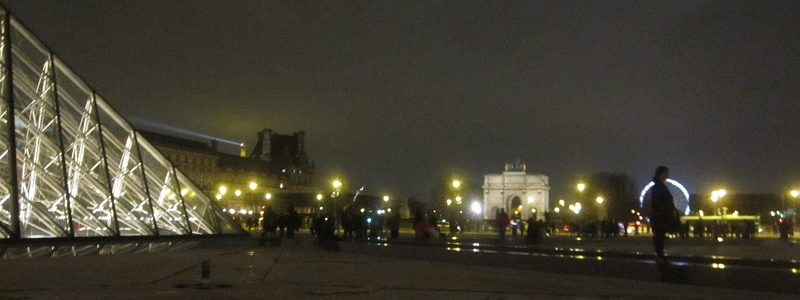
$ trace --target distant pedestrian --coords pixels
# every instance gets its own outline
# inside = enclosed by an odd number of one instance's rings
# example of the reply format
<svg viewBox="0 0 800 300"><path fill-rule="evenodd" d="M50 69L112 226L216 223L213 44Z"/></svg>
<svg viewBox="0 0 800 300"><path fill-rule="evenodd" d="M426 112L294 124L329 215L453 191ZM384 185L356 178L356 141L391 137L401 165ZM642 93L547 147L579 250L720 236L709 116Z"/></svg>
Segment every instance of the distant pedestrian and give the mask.
<svg viewBox="0 0 800 300"><path fill-rule="evenodd" d="M287 229L286 236L289 239L294 239L295 231L299 229L302 221L295 209L294 205L290 205L287 209L286 220L285 219Z"/></svg>
<svg viewBox="0 0 800 300"><path fill-rule="evenodd" d="M665 258L664 251L664 244L667 232L674 232L680 224L678 212L674 205L674 200L665 183L669 175L669 171L667 167L663 166L659 166L656 170L653 179L654 186L651 189L651 208L650 220L653 233L653 239L655 251L659 259Z"/></svg>
<svg viewBox="0 0 800 300"><path fill-rule="evenodd" d="M276 233L277 227L277 218L271 207L267 207L264 213L262 223L263 232L262 237L262 241L268 241L275 246L279 246L281 241L279 237Z"/></svg>
<svg viewBox="0 0 800 300"><path fill-rule="evenodd" d="M504 209L501 209L496 215L496 227L498 231L499 237L501 241L505 241L505 235L506 229L509 224L509 218L507 214Z"/></svg>

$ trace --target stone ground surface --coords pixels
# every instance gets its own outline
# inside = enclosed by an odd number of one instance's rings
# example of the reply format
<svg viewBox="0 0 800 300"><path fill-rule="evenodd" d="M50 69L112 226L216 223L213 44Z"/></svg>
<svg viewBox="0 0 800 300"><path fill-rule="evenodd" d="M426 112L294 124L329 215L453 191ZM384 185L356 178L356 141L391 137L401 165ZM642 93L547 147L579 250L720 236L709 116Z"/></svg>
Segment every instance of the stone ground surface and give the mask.
<svg viewBox="0 0 800 300"><path fill-rule="evenodd" d="M798 240L782 241L774 237L766 237L746 240L735 238L725 238L719 241L712 238L698 239L693 238L681 239L673 239L666 241L665 252L670 255L700 257L701 256L708 256L764 260L784 260L788 261L800 259L800 246ZM598 250L610 252L640 254L650 255L654 252L652 244L651 236L634 236L600 240L590 239L581 239L566 235L559 235L534 245L526 245L521 237L508 239L507 245L523 245L527 247L540 248L568 247L584 249L588 251ZM482 242L496 243L495 235L487 233L469 233L458 236L456 240L450 240L470 243L475 242L484 243ZM407 235L403 240L411 240Z"/></svg>
<svg viewBox="0 0 800 300"><path fill-rule="evenodd" d="M26 249L9 249L0 265L0 299L85 299L89 298L116 299L186 299L448 299L551 299L629 298L684 299L797 299L796 295L779 294L666 283L651 281L552 273L520 269L409 259L366 254L364 248L377 246L357 243L341 243L343 252L326 252L313 245L307 236L302 236L299 242L287 241L280 247L258 246L253 238L232 238L207 241L121 247L114 254L93 252L90 246L62 246L52 254L26 258ZM201 286L200 267L203 261L210 261L210 280L207 286ZM416 251L413 246L401 251Z"/></svg>

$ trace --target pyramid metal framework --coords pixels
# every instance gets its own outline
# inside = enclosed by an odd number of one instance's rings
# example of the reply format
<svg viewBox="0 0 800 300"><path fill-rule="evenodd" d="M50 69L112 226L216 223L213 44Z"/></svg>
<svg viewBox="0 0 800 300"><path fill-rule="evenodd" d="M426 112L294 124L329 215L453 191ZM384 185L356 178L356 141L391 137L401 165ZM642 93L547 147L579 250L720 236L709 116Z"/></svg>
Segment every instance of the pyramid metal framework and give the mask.
<svg viewBox="0 0 800 300"><path fill-rule="evenodd" d="M193 235L241 233L241 228L182 173L178 170L91 88L6 10L0 6L2 25L0 51L0 240L48 238Z"/></svg>

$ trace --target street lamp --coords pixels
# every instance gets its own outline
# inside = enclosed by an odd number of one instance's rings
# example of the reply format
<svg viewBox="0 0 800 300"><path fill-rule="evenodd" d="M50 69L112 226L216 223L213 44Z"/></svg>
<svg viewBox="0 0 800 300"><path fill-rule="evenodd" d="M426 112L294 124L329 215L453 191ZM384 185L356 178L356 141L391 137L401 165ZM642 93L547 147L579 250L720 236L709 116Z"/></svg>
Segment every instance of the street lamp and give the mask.
<svg viewBox="0 0 800 300"><path fill-rule="evenodd" d="M447 206L450 206L452 204L452 200L451 199L447 199L446 202Z"/></svg>
<svg viewBox="0 0 800 300"><path fill-rule="evenodd" d="M558 201L559 205L563 207L565 206L565 200L562 199Z"/></svg>
<svg viewBox="0 0 800 300"><path fill-rule="evenodd" d="M237 189L234 191L235 196L237 197L241 196L241 192L242 194L241 190Z"/></svg>
<svg viewBox="0 0 800 300"><path fill-rule="evenodd" d="M319 202L320 201L323 199L323 195L320 193L319 192L316 196L316 198Z"/></svg>
<svg viewBox="0 0 800 300"><path fill-rule="evenodd" d="M716 213L718 214L720 213L716 205L719 200L727 194L727 191L724 189L720 189L712 191L711 196L711 200L714 204Z"/></svg>
<svg viewBox="0 0 800 300"><path fill-rule="evenodd" d="M470 207L473 213L477 215L481 213L482 209L481 210L481 205L479 202L475 201L474 200L471 204L471 207Z"/></svg>
<svg viewBox="0 0 800 300"><path fill-rule="evenodd" d="M340 189L343 185L341 181L337 178L332 181L332 186L335 190L335 196L333 197L334 207L334 211L333 213L335 232L339 233L338 232L338 222L339 224L338 215L338 211L337 202Z"/></svg>
<svg viewBox="0 0 800 300"><path fill-rule="evenodd" d="M583 201L583 192L586 188L587 186L585 183L581 182L579 182L576 187L579 193L579 201ZM580 202L579 202L575 204L576 210L573 210L577 216L579 213L581 209Z"/></svg>
<svg viewBox="0 0 800 300"><path fill-rule="evenodd" d="M461 181L457 179L454 179L452 182L452 186L456 189L458 189L461 185Z"/></svg>
<svg viewBox="0 0 800 300"><path fill-rule="evenodd" d="M251 190L255 190L257 187L257 183L253 181L252 180L249 184L249 189Z"/></svg>
<svg viewBox="0 0 800 300"><path fill-rule="evenodd" d="M601 222L602 218L602 203L603 203L605 199L601 196L597 196L595 200L597 204L597 213L596 234L596 238L601 238L602 234Z"/></svg>
<svg viewBox="0 0 800 300"><path fill-rule="evenodd" d="M476 225L477 231L480 231L480 224L478 224L479 220L483 220L481 215L482 211L481 204L477 201L473 201L470 206L471 211L475 214L476 219Z"/></svg>
<svg viewBox="0 0 800 300"><path fill-rule="evenodd" d="M265 193L264 197L266 200L270 200L272 198L272 194L270 193Z"/></svg>
<svg viewBox="0 0 800 300"><path fill-rule="evenodd" d="M384 194L383 199L384 202L388 202L390 199L391 198L387 195L385 195Z"/></svg>
<svg viewBox="0 0 800 300"><path fill-rule="evenodd" d="M219 188L219 191L220 195L225 195L227 191L227 187L225 185L221 185Z"/></svg>
<svg viewBox="0 0 800 300"><path fill-rule="evenodd" d="M792 190L791 190L789 194L794 198L796 199L796 198L800 197L800 191L795 189L794 189Z"/></svg>

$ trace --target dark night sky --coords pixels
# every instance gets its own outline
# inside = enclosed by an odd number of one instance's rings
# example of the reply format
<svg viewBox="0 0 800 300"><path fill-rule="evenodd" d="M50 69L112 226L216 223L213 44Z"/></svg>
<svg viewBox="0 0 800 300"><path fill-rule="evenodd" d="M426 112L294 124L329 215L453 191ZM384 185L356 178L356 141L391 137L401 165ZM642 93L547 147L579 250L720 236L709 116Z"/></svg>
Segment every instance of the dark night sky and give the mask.
<svg viewBox="0 0 800 300"><path fill-rule="evenodd" d="M596 171L626 172L643 185L659 163L672 167L672 177L685 184L691 192L706 192L721 185L734 192L778 192L800 182L800 2L676 1L469 2L415 1L339 2L303 1L1 1L118 110L132 120L146 120L253 144L258 130L269 127L283 133L306 130L309 156L317 162L321 180L340 174L349 186L365 185L371 194L384 193L428 199L434 179L454 173L479 186L485 173L500 172L504 163L518 158L527 162L529 171L549 174L553 188L551 199L570 195L574 182Z"/></svg>

